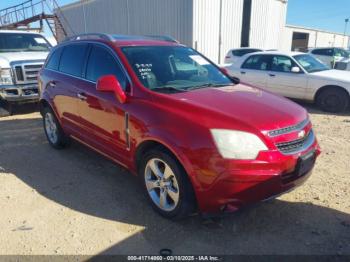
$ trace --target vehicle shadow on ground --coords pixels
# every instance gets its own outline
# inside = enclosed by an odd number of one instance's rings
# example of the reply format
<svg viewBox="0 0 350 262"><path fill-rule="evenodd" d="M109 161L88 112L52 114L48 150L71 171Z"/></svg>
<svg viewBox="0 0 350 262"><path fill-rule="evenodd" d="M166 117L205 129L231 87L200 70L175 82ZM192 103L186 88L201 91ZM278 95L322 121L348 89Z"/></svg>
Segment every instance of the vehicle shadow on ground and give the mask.
<svg viewBox="0 0 350 262"><path fill-rule="evenodd" d="M11 115L28 114L39 111L39 105L36 103L23 104L15 105L12 106L10 110L9 105L5 104L3 100L2 102L0 99L0 117L3 117Z"/></svg>
<svg viewBox="0 0 350 262"><path fill-rule="evenodd" d="M209 223L198 215L178 222L169 221L156 214L150 207L137 178L124 169L114 164L92 151L77 143L73 143L70 148L58 151L51 148L46 141L42 128L40 119L25 119L27 120L0 121L0 171L13 174L43 196L65 207L93 216L143 227L142 231L133 235L121 242L115 243L101 254L159 254L160 249L169 248L176 254L325 254L350 253L350 215L333 209L306 202L291 202L276 200L263 203ZM66 232L56 232L61 235Z"/></svg>

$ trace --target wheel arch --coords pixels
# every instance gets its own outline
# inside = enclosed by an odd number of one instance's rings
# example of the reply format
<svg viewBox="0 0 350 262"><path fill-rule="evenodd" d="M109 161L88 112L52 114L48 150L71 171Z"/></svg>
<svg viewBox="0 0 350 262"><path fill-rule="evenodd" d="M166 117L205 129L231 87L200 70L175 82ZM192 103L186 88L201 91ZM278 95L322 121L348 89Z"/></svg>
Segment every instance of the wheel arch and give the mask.
<svg viewBox="0 0 350 262"><path fill-rule="evenodd" d="M343 91L347 94L349 101L350 99L350 92L345 88L341 86L337 85L325 85L318 89L314 96L314 100L316 103L321 93L326 90L330 88L335 88L339 89Z"/></svg>
<svg viewBox="0 0 350 262"><path fill-rule="evenodd" d="M195 189L196 187L196 180L190 175L192 171L190 167L189 168L190 163L183 163L188 161L186 160L185 160L179 156L179 152L177 152L168 145L166 143L159 141L155 139L149 139L141 142L137 147L134 154L134 160L135 166L137 170L137 175L139 175L140 169L139 171L140 166L139 164L141 160L143 155L147 152L153 149L157 149L167 153L174 158L174 159L184 171L186 176L189 181L190 187L193 194L194 199L196 207L198 205L197 192Z"/></svg>
<svg viewBox="0 0 350 262"><path fill-rule="evenodd" d="M39 104L39 111L42 116L43 116L43 112L44 108L48 107L52 109L51 105L49 103L46 99L40 99Z"/></svg>
<svg viewBox="0 0 350 262"><path fill-rule="evenodd" d="M155 139L149 139L141 142L137 147L135 151L134 158L135 163L137 170L138 168L140 160L141 162L142 157L146 152L157 148L170 154L171 155L185 168L178 156L179 155L167 145L166 144Z"/></svg>

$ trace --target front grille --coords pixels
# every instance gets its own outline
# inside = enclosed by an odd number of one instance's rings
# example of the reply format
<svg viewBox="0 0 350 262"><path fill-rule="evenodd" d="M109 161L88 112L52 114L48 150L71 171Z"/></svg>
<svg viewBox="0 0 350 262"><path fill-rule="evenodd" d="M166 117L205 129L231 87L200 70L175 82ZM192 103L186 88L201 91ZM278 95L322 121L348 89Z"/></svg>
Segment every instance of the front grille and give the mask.
<svg viewBox="0 0 350 262"><path fill-rule="evenodd" d="M294 131L303 129L309 122L309 119L305 119L305 120L301 122L296 125L271 131L267 134L271 137L279 136L280 135L290 133Z"/></svg>
<svg viewBox="0 0 350 262"><path fill-rule="evenodd" d="M36 83L38 74L43 65L43 62L35 62L33 61L32 63L26 62L15 62L15 66L13 68L15 75L15 79L17 84L27 84Z"/></svg>
<svg viewBox="0 0 350 262"><path fill-rule="evenodd" d="M24 78L22 68L21 66L16 66L15 69L16 79L19 81L24 81Z"/></svg>
<svg viewBox="0 0 350 262"><path fill-rule="evenodd" d="M24 72L27 81L37 81L37 77L39 72L43 65L44 64L36 64L34 65L24 65Z"/></svg>
<svg viewBox="0 0 350 262"><path fill-rule="evenodd" d="M314 140L314 135L312 130L310 130L310 132L303 138L287 142L279 143L276 144L276 145L280 152L281 152L284 154L292 154L301 151L305 148L306 148L312 144Z"/></svg>

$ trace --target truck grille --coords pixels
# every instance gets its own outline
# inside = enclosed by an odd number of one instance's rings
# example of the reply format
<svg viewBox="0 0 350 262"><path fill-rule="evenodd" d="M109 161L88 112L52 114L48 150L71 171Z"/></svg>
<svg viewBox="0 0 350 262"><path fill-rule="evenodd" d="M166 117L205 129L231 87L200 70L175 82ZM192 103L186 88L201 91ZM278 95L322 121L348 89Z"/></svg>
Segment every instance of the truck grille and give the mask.
<svg viewBox="0 0 350 262"><path fill-rule="evenodd" d="M287 142L279 143L276 144L276 145L280 152L281 152L284 154L293 154L302 151L312 145L315 140L314 134L312 130L310 130L310 132L303 138Z"/></svg>
<svg viewBox="0 0 350 262"><path fill-rule="evenodd" d="M18 64L17 62L13 68L14 76L15 74L15 79L17 84L26 84L37 83L37 77L40 70L43 66L44 62L40 61L41 62L26 63Z"/></svg>

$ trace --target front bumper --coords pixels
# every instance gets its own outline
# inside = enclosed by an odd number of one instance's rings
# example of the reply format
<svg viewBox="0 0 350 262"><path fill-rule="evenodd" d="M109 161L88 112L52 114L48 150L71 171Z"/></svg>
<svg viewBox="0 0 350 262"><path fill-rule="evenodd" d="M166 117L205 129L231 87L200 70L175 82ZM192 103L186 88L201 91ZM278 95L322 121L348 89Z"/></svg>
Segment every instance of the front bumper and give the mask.
<svg viewBox="0 0 350 262"><path fill-rule="evenodd" d="M207 213L232 212L244 206L272 198L290 191L294 188L304 183L310 175L314 166L314 161L310 167L301 174L297 170L301 157L314 152L315 160L320 153L320 149L316 140L314 144L304 151L294 155L284 155L277 151L262 152L256 160L252 161L239 161L229 160L227 164L220 163L226 167L209 183L196 191L197 198L199 207L202 213ZM203 170L198 170L197 178L203 181L208 181L207 174L203 174ZM219 166L217 162L216 166Z"/></svg>
<svg viewBox="0 0 350 262"><path fill-rule="evenodd" d="M0 98L8 102L24 103L28 103L35 102L39 101L39 94L38 85L36 84L30 84L26 85L16 85L0 86Z"/></svg>

